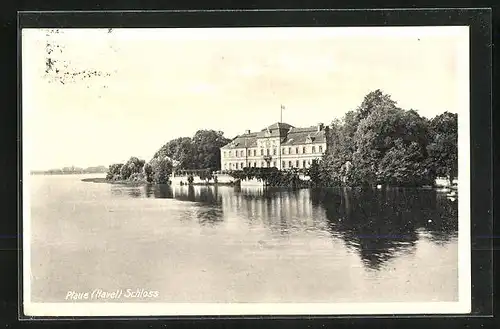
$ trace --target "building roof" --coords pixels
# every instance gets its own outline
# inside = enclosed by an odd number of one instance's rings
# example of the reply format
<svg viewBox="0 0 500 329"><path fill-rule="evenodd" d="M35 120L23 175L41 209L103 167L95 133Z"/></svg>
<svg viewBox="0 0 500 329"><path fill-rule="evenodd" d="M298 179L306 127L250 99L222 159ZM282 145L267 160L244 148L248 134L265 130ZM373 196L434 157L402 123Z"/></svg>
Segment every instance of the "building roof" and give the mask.
<svg viewBox="0 0 500 329"><path fill-rule="evenodd" d="M301 128L292 128L288 133L284 141L283 140L281 146L298 145L312 143L326 143L326 136L324 128L320 131L317 130L317 126L311 126L313 127Z"/></svg>
<svg viewBox="0 0 500 329"><path fill-rule="evenodd" d="M265 128L261 131L271 130L280 129L278 128L284 129L288 129L293 127L292 125L285 123L275 122L277 123L275 123L271 125L266 128Z"/></svg>
<svg viewBox="0 0 500 329"><path fill-rule="evenodd" d="M249 133L251 134L246 134L240 135L236 137L229 143L222 147L222 149L227 149L248 148L252 148L257 147L257 139L258 133Z"/></svg>
<svg viewBox="0 0 500 329"><path fill-rule="evenodd" d="M308 144L325 143L326 139L325 130L318 131L317 126L302 128L297 128L285 123L276 123L258 132L243 134L236 137L229 143L221 148L222 149L257 148L257 140L261 138L274 137L282 137L281 145L286 146L301 145ZM278 128L281 128L282 134L280 135Z"/></svg>

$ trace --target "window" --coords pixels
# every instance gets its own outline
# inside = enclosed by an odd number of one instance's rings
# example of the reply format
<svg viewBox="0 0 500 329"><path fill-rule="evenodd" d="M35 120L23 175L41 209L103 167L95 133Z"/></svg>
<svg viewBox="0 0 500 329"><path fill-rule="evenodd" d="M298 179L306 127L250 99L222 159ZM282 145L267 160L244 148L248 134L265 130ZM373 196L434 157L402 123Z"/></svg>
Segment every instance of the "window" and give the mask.
<svg viewBox="0 0 500 329"><path fill-rule="evenodd" d="M231 151L229 151L229 155L231 158Z"/></svg>
<svg viewBox="0 0 500 329"><path fill-rule="evenodd" d="M306 151L306 147L303 147L303 152L305 155Z"/></svg>
<svg viewBox="0 0 500 329"><path fill-rule="evenodd" d="M306 168L306 160L303 160L303 165L302 163L303 168Z"/></svg>
<svg viewBox="0 0 500 329"><path fill-rule="evenodd" d="M244 164L242 162L241 164L241 169L245 168L244 167Z"/></svg>
<svg viewBox="0 0 500 329"><path fill-rule="evenodd" d="M285 162L286 161L282 161L282 168L285 168L286 167Z"/></svg>
<svg viewBox="0 0 500 329"><path fill-rule="evenodd" d="M226 156L226 152L225 150L223 154L224 156L225 158Z"/></svg>
<svg viewBox="0 0 500 329"><path fill-rule="evenodd" d="M299 160L296 160L296 166L298 169L299 165Z"/></svg>
<svg viewBox="0 0 500 329"><path fill-rule="evenodd" d="M282 154L285 154L285 148L282 149Z"/></svg>
<svg viewBox="0 0 500 329"><path fill-rule="evenodd" d="M264 150L263 149L259 150L262 152L260 152L262 157L264 154Z"/></svg>
<svg viewBox="0 0 500 329"><path fill-rule="evenodd" d="M292 161L289 161L288 165L290 169L292 166Z"/></svg>
<svg viewBox="0 0 500 329"><path fill-rule="evenodd" d="M224 169L227 169L227 163L224 164Z"/></svg>
<svg viewBox="0 0 500 329"><path fill-rule="evenodd" d="M236 168L237 170L238 168L238 163L235 164Z"/></svg>
<svg viewBox="0 0 500 329"><path fill-rule="evenodd" d="M269 156L270 154L270 150L268 149L266 149L266 155Z"/></svg>
<svg viewBox="0 0 500 329"><path fill-rule="evenodd" d="M315 146L312 146L312 153L313 153L317 152L315 150Z"/></svg>
<svg viewBox="0 0 500 329"><path fill-rule="evenodd" d="M256 150L254 148L253 152L253 156L256 156Z"/></svg>
<svg viewBox="0 0 500 329"><path fill-rule="evenodd" d="M247 155L250 156L251 154L251 150L248 150L248 151Z"/></svg>
<svg viewBox="0 0 500 329"><path fill-rule="evenodd" d="M253 167L256 167L256 162L254 162L253 165Z"/></svg>
<svg viewBox="0 0 500 329"><path fill-rule="evenodd" d="M322 146L319 146L319 152L323 152L323 150Z"/></svg>
<svg viewBox="0 0 500 329"><path fill-rule="evenodd" d="M261 167L264 167L265 165L263 161L261 163Z"/></svg>
<svg viewBox="0 0 500 329"><path fill-rule="evenodd" d="M289 147L288 150L288 154L291 154L291 147Z"/></svg>
<svg viewBox="0 0 500 329"><path fill-rule="evenodd" d="M297 146L295 152L296 150L296 154L299 154L299 149Z"/></svg>
<svg viewBox="0 0 500 329"><path fill-rule="evenodd" d="M273 161L273 167L276 167L276 161Z"/></svg>
<svg viewBox="0 0 500 329"><path fill-rule="evenodd" d="M276 155L277 152L275 147L273 150L273 155Z"/></svg>

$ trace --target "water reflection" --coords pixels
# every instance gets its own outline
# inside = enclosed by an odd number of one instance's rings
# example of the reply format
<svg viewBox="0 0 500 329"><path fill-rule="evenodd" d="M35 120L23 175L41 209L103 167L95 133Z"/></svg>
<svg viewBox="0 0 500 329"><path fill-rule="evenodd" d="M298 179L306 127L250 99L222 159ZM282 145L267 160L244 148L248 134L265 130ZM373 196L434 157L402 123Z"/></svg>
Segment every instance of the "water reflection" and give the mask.
<svg viewBox="0 0 500 329"><path fill-rule="evenodd" d="M433 190L405 189L394 189L382 190L343 188L293 190L252 187L176 186L161 185L127 188L125 193L134 198L166 198L193 203L196 217L201 225L216 225L227 220L236 220L246 223L249 227L256 226L264 227L281 237L307 233L325 236L331 239L342 239L347 247L357 253L367 268L376 270L381 268L386 262L400 255L414 252L418 241L424 239L439 245L444 245L457 238L458 224L458 216L457 203L449 200L445 196Z"/></svg>
<svg viewBox="0 0 500 329"><path fill-rule="evenodd" d="M388 260L401 254L414 251L416 242L420 239L419 231L428 232L427 236L435 243L442 244L447 242L456 237L457 229L457 212L456 205L437 194L433 191L413 189L392 189L384 191L367 189L331 189L311 190L311 199L312 203L325 209L325 213L331 231L339 233L349 247L357 250L366 266L372 269L378 269Z"/></svg>

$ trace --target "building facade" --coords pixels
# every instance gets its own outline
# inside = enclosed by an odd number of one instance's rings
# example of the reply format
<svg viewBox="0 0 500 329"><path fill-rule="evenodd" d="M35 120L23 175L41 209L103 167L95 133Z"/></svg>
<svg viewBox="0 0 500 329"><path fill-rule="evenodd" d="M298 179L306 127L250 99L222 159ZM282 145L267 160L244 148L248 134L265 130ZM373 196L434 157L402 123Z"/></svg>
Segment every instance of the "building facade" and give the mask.
<svg viewBox="0 0 500 329"><path fill-rule="evenodd" d="M326 127L321 123L315 126L303 128L294 127L286 123L276 123L263 129L259 132L251 132L247 130L245 133L234 138L231 142L220 149L221 153L221 170L240 170L246 167L275 167L281 170L292 168L309 168L313 160L320 159L327 149L326 136L328 127Z"/></svg>

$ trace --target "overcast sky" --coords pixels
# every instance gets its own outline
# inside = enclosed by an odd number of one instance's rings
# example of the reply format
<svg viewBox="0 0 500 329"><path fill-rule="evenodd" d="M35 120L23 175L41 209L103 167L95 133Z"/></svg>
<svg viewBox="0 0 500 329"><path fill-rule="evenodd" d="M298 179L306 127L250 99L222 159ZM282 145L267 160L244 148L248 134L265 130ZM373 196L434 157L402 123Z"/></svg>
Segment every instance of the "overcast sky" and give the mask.
<svg viewBox="0 0 500 329"><path fill-rule="evenodd" d="M282 28L198 29L115 29L111 31L94 29L73 29L48 37L45 30L23 30L23 100L24 156L30 159L30 169L47 169L73 165L78 166L106 165L136 156L149 160L157 149L170 139L182 136L191 136L199 129L222 130L229 139L249 129L255 131L280 120L280 104L285 104L283 121L295 126L307 126L322 122L327 124L358 106L368 92L379 89L391 95L402 108L417 110L423 116L432 117L445 111L460 113L459 94L469 82L462 79L469 66L460 61L460 55L468 51L468 29L463 27L415 28L384 27L380 28ZM111 74L105 77L78 78L73 82L52 82L44 75L47 42L63 47L62 51L51 54L52 58L67 61L69 70L100 70Z"/></svg>

